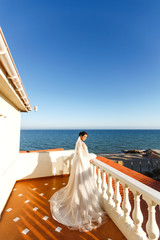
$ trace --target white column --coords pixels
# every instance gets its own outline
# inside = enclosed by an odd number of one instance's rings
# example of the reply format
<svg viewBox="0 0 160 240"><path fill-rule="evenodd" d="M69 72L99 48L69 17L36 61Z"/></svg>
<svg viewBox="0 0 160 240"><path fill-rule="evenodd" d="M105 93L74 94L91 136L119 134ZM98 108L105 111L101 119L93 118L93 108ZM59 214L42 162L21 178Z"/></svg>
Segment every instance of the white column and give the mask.
<svg viewBox="0 0 160 240"><path fill-rule="evenodd" d="M96 171L97 169L96 165L93 165L93 171L94 169L93 173L95 180L96 182L97 180L97 175Z"/></svg>
<svg viewBox="0 0 160 240"><path fill-rule="evenodd" d="M91 162L91 169L93 175L93 164Z"/></svg>
<svg viewBox="0 0 160 240"><path fill-rule="evenodd" d="M67 160L67 169L70 174L70 162L71 161Z"/></svg>
<svg viewBox="0 0 160 240"><path fill-rule="evenodd" d="M136 191L132 191L134 195L134 208L132 214L133 221L135 226L135 232L137 235L138 236L143 236L147 234L143 231L142 227L143 217L140 206L140 195L141 195L140 193Z"/></svg>
<svg viewBox="0 0 160 240"><path fill-rule="evenodd" d="M114 196L115 206L115 210L118 214L123 215L122 209L121 209L120 205L121 201L121 197L119 189L119 179L116 178L115 181L115 192Z"/></svg>
<svg viewBox="0 0 160 240"><path fill-rule="evenodd" d="M99 191L102 192L102 188L101 187L102 183L101 176L101 170L99 166L98 168L98 173L97 182L97 186Z"/></svg>
<svg viewBox="0 0 160 240"><path fill-rule="evenodd" d="M107 188L106 178L106 174L105 170L103 170L102 179L102 196L106 199L108 199L108 196L106 192Z"/></svg>
<svg viewBox="0 0 160 240"><path fill-rule="evenodd" d="M155 206L158 205L154 202L150 200L151 201L147 201L148 207L148 220L146 226L146 230L150 240L158 240L160 232L159 233L159 229L156 221Z"/></svg>
<svg viewBox="0 0 160 240"><path fill-rule="evenodd" d="M115 204L112 198L114 193L114 191L112 185L112 177L110 173L108 175L108 187L107 191L108 197L108 203L112 206L113 206L114 208Z"/></svg>
<svg viewBox="0 0 160 240"><path fill-rule="evenodd" d="M123 197L122 208L124 212L124 222L130 225L134 223L133 222L130 216L131 206L129 199L128 185L124 184L123 187Z"/></svg>

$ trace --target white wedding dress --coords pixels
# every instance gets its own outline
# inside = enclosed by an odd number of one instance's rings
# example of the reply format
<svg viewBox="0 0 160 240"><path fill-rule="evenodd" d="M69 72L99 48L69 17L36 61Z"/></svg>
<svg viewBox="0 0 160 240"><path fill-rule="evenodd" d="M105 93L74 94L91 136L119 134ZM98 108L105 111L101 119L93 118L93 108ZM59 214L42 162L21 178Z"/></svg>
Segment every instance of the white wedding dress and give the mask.
<svg viewBox="0 0 160 240"><path fill-rule="evenodd" d="M62 188L52 195L50 199L50 205L52 216L55 220L65 225L70 229L75 230L79 229L79 231L90 231L94 228L98 227L105 223L108 218L106 213L103 209L99 191L97 189L95 180L93 176L89 160L91 159L91 155L88 153L88 149L85 143L79 137L76 144L71 171L68 183L65 187Z"/></svg>

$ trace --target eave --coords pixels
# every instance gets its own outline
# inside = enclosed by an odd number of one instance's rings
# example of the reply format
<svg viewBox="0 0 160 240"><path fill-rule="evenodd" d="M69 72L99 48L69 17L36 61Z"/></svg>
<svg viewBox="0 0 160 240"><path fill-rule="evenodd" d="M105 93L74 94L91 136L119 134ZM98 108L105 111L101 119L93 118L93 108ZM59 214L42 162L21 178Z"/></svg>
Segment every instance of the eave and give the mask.
<svg viewBox="0 0 160 240"><path fill-rule="evenodd" d="M32 110L31 105L28 98L23 85L20 77L14 62L8 46L4 36L1 27L0 30L0 65L1 69L0 74L0 82L1 80L0 88L0 92L12 102L19 110L23 112L27 112Z"/></svg>

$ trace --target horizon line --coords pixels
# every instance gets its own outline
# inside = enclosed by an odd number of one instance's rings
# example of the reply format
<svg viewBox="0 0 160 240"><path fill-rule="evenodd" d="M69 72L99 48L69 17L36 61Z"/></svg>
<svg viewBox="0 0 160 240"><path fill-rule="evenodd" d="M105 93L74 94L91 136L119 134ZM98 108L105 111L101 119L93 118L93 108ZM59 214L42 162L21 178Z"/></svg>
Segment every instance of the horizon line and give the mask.
<svg viewBox="0 0 160 240"><path fill-rule="evenodd" d="M32 128L22 129L24 128L20 129L21 130L83 130L81 129L86 130L160 130L160 128L112 128L114 129L108 128L42 128L36 129Z"/></svg>

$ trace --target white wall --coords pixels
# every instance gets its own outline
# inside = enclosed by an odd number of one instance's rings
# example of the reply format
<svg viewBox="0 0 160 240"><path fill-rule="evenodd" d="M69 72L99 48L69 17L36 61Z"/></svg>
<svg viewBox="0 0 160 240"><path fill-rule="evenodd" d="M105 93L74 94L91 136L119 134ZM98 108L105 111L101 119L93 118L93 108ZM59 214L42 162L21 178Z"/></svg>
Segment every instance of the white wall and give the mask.
<svg viewBox="0 0 160 240"><path fill-rule="evenodd" d="M0 117L0 148L1 152L0 159L0 176L4 174L5 170L15 161L17 156L18 156L19 151L20 137L20 122L21 118L20 111L19 111L13 106L9 100L7 100L0 92L0 115L4 115Z"/></svg>
<svg viewBox="0 0 160 240"><path fill-rule="evenodd" d="M21 118L20 111L19 111L12 105L8 99L6 99L0 92L0 214L9 196L16 181L16 180L15 176L11 170L17 158L19 153L20 135L20 116Z"/></svg>
<svg viewBox="0 0 160 240"><path fill-rule="evenodd" d="M20 153L18 158L14 166L16 174L16 180L17 180L42 177L59 175L68 174L69 174L71 166L71 162L74 152L74 150L62 150L64 151L39 152L41 153L36 152L26 153Z"/></svg>
<svg viewBox="0 0 160 240"><path fill-rule="evenodd" d="M29 153L19 153L14 164L11 164L9 168L6 170L4 174L0 176L0 214L1 214L10 194L14 185L16 180L27 179L33 178L50 176L57 175L67 174L70 172L71 166L71 162L74 152L74 150L66 150L62 151L57 151L47 152L35 153L37 152Z"/></svg>

